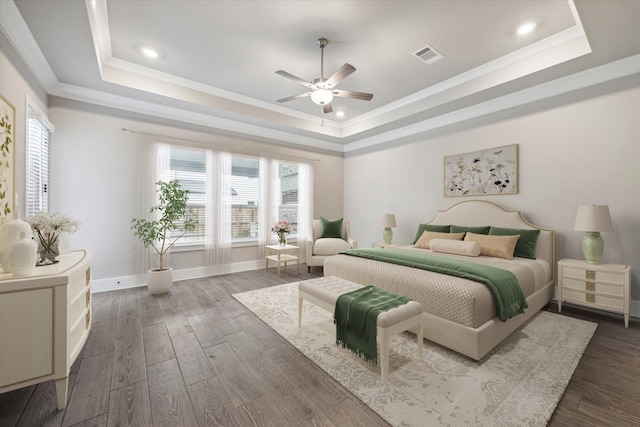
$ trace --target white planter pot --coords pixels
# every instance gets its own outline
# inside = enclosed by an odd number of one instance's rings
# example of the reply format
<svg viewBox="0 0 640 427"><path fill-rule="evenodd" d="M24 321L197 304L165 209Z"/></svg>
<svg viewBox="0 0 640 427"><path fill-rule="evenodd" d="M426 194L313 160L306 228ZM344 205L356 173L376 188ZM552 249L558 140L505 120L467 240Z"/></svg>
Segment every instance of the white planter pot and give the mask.
<svg viewBox="0 0 640 427"><path fill-rule="evenodd" d="M148 281L147 285L148 289L151 294L163 294L168 292L172 289L173 281L172 268L167 268L161 271L156 269L149 270L148 275Z"/></svg>

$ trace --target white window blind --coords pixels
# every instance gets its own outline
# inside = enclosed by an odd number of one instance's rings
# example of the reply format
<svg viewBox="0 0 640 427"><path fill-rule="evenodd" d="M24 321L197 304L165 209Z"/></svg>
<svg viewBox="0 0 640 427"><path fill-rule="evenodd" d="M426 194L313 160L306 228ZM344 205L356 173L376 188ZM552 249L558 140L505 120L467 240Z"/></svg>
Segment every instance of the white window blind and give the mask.
<svg viewBox="0 0 640 427"><path fill-rule="evenodd" d="M50 129L43 121L37 118L30 117L28 120L26 151L26 191L25 210L23 213L28 218L41 211L49 212L49 141Z"/></svg>

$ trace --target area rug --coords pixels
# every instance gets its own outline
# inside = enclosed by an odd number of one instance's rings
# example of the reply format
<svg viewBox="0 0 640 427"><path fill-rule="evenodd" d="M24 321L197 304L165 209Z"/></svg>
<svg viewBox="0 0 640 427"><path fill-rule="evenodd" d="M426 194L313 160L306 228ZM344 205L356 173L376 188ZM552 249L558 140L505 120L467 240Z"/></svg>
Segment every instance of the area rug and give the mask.
<svg viewBox="0 0 640 427"><path fill-rule="evenodd" d="M298 282L232 295L268 325L393 426L539 426L547 424L598 324L543 311L536 315L479 362L424 340L424 360L417 360L415 335L407 332L393 337L390 347L389 386L382 386L379 367L357 357L349 351L335 345L335 327L332 320L332 314L308 302L304 303L302 329L297 326Z"/></svg>

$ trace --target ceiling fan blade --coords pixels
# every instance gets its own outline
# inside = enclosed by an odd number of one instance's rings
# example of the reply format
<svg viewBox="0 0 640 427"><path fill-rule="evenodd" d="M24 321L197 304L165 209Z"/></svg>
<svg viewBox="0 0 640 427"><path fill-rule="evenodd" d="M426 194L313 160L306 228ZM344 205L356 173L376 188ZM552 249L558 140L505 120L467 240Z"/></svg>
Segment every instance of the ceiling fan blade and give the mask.
<svg viewBox="0 0 640 427"><path fill-rule="evenodd" d="M355 67L347 63L345 63L341 68L336 71L333 75L328 78L325 84L331 87L335 87L343 80L351 74L356 71Z"/></svg>
<svg viewBox="0 0 640 427"><path fill-rule="evenodd" d="M308 92L301 94L292 96L285 98L277 100L277 102L281 103L297 99L305 98L310 96L312 92Z"/></svg>
<svg viewBox="0 0 640 427"><path fill-rule="evenodd" d="M323 113L331 113L333 111L332 107L330 103L322 105L323 109Z"/></svg>
<svg viewBox="0 0 640 427"><path fill-rule="evenodd" d="M374 94L353 91L345 90L333 90L332 92L334 96L363 100L368 101L372 99L373 95Z"/></svg>
<svg viewBox="0 0 640 427"><path fill-rule="evenodd" d="M309 88L312 88L312 84L283 70L280 70L276 71L276 75L277 74L287 78L303 85Z"/></svg>

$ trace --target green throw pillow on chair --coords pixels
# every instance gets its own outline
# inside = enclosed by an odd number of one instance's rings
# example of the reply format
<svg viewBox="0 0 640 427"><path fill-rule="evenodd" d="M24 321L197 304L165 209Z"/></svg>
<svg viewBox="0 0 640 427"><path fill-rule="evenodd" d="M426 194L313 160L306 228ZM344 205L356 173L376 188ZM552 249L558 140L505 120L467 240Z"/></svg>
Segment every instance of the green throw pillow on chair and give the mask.
<svg viewBox="0 0 640 427"><path fill-rule="evenodd" d="M342 230L343 218L333 221L328 220L320 216L320 234L318 238L342 238Z"/></svg>

